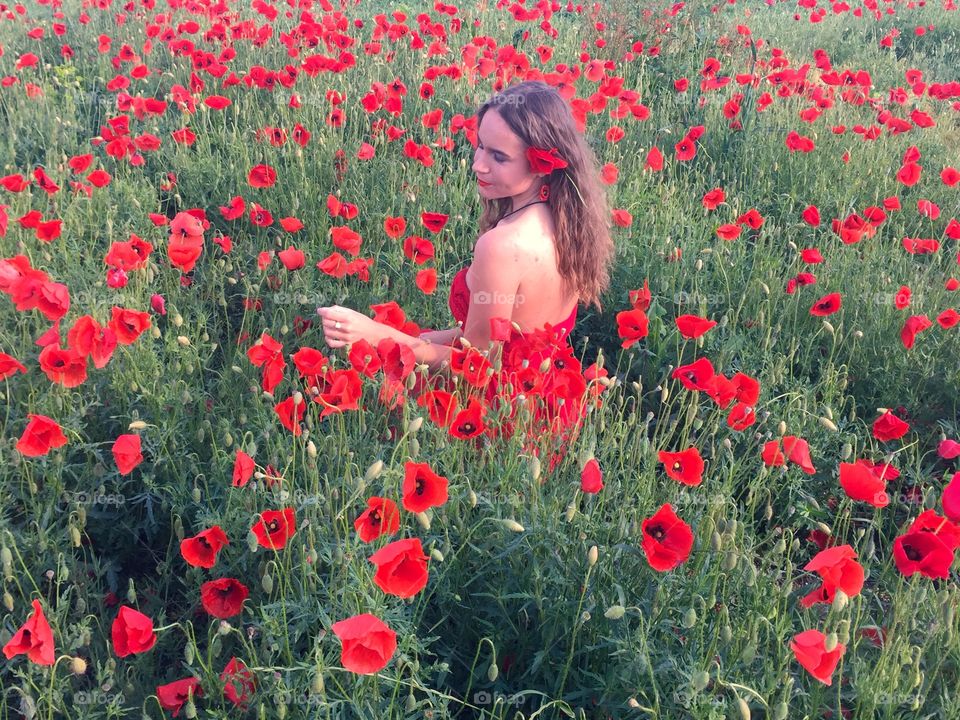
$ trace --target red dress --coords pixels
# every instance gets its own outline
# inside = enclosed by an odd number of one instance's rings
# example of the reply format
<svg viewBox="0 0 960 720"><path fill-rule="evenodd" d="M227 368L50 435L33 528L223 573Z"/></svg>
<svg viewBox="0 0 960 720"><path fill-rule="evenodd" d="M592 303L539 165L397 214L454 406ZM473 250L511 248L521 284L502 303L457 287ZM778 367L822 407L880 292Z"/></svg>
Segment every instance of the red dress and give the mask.
<svg viewBox="0 0 960 720"><path fill-rule="evenodd" d="M532 444L548 436L555 441L551 450L551 464L563 457L555 452L573 438L586 411L587 397L587 383L583 376L580 363L569 344L569 336L575 324L578 310L576 305L570 315L555 327L547 323L543 328L523 333L513 330L512 336L503 343L500 368L483 384L483 372L471 379L470 372L461 372L470 395L483 401L488 408L496 409L506 404L510 419L499 427L487 429L490 434L512 435L520 394L531 409L532 424L528 431L528 438ZM464 267L452 279L448 302L453 317L465 328L470 304L470 291L465 278L469 267ZM439 375L430 383L433 390L452 391L452 385ZM456 372L457 358L455 354L451 364ZM546 370L540 370L548 357L550 362ZM461 356L464 351L455 349Z"/></svg>

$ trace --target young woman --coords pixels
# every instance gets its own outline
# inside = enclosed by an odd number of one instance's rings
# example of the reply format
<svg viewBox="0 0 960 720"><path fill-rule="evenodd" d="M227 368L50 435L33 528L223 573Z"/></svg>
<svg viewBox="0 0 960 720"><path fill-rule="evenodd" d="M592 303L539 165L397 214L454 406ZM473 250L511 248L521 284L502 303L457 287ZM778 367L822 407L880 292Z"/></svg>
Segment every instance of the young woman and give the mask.
<svg viewBox="0 0 960 720"><path fill-rule="evenodd" d="M341 305L318 308L324 336L329 347L340 348L363 339L374 345L389 337L410 347L417 361L436 371L446 366L463 339L478 350L491 350L493 340L503 339L501 330L515 323L523 337L545 327L553 330L556 340L564 343L574 324L579 302L598 305L600 295L607 288L614 249L610 233L610 212L593 153L577 127L567 103L554 87L540 81L528 81L509 87L486 102L479 110L473 170L484 209L471 265L458 273L451 286L450 308L459 326L446 330L425 332L414 338Z"/></svg>

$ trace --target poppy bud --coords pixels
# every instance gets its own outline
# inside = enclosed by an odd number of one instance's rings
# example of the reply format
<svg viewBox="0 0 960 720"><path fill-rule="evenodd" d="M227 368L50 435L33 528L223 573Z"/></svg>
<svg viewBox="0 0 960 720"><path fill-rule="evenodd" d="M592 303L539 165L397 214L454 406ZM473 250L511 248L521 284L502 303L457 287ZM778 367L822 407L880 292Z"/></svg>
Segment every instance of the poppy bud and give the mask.
<svg viewBox="0 0 960 720"><path fill-rule="evenodd" d="M195 704L193 701L192 696L184 706L184 715L188 720L192 720L197 717L197 712Z"/></svg>
<svg viewBox="0 0 960 720"><path fill-rule="evenodd" d="M135 605L137 601L137 594L135 589L134 582L131 577L128 582L128 589L127 593L126 598L129 604Z"/></svg>
<svg viewBox="0 0 960 720"><path fill-rule="evenodd" d="M516 521L512 519L504 519L500 521L505 528L513 532L518 532L516 533L524 532L525 528L521 524Z"/></svg>
<svg viewBox="0 0 960 720"><path fill-rule="evenodd" d="M194 487L192 491L192 498L194 502L198 503L201 501L202 497L201 491L198 487Z"/></svg>
<svg viewBox="0 0 960 720"><path fill-rule="evenodd" d="M172 321L173 325L178 328L182 326L184 321L181 315L178 313L173 316Z"/></svg>
<svg viewBox="0 0 960 720"><path fill-rule="evenodd" d="M843 590L838 588L835 593L834 599L832 605L833 610L837 612L842 612L847 606L849 599L847 595Z"/></svg>
<svg viewBox="0 0 960 720"><path fill-rule="evenodd" d="M70 534L72 543L74 547L79 547L82 543L82 539L80 531L75 527L71 525L70 528Z"/></svg>
<svg viewBox="0 0 960 720"><path fill-rule="evenodd" d="M184 659L187 665L192 665L195 655L194 646L190 643L186 643L184 650Z"/></svg>
<svg viewBox="0 0 960 720"><path fill-rule="evenodd" d="M782 701L775 705L772 714L773 720L784 720L788 717L789 709L788 702Z"/></svg>
<svg viewBox="0 0 960 720"><path fill-rule="evenodd" d="M307 453L310 458L313 459L317 458L318 452L316 446L312 440L309 440L307 446Z"/></svg>
<svg viewBox="0 0 960 720"><path fill-rule="evenodd" d="M14 610L14 600L11 594L6 590L3 595L3 602L8 611L11 612Z"/></svg>
<svg viewBox="0 0 960 720"><path fill-rule="evenodd" d="M664 385L660 388L661 390L661 394L660 399L661 403L666 403L669 397L669 391L668 387Z"/></svg>
<svg viewBox="0 0 960 720"><path fill-rule="evenodd" d="M703 269L703 263L702 259L698 258L696 261L695 266L695 270L699 272Z"/></svg>
<svg viewBox="0 0 960 720"><path fill-rule="evenodd" d="M151 334L154 339L159 339L162 335L162 334L159 328L155 325L151 327Z"/></svg>
<svg viewBox="0 0 960 720"><path fill-rule="evenodd" d="M431 526L431 522L429 517L426 512L417 512L415 516L418 522L425 531L429 531Z"/></svg>
<svg viewBox="0 0 960 720"><path fill-rule="evenodd" d="M822 426L832 432L838 432L838 427L834 424L832 420L826 417L820 417L819 421Z"/></svg>
<svg viewBox="0 0 960 720"><path fill-rule="evenodd" d="M771 293L769 286L765 283L761 281L759 284L761 288L764 292L766 295L770 295Z"/></svg>
<svg viewBox="0 0 960 720"><path fill-rule="evenodd" d="M742 698L738 697L736 699L736 703L740 716L742 720L751 720L751 712L748 704Z"/></svg>
<svg viewBox="0 0 960 720"><path fill-rule="evenodd" d="M695 608L691 607L684 612L681 622L682 627L689 629L693 627L697 621L697 614Z"/></svg>
<svg viewBox="0 0 960 720"><path fill-rule="evenodd" d="M550 358L545 358L541 363L539 367L539 373L545 373L549 370L551 366L551 362Z"/></svg>
<svg viewBox="0 0 960 720"><path fill-rule="evenodd" d="M567 506L565 514L565 518L567 522L571 522L576 515L577 509L575 503L571 503Z"/></svg>
<svg viewBox="0 0 960 720"><path fill-rule="evenodd" d="M588 554L588 563L591 567L595 565L598 560L598 546L594 545L589 548Z"/></svg>
<svg viewBox="0 0 960 720"><path fill-rule="evenodd" d="M690 687L694 692L698 693L704 690L709 684L710 680L710 676L709 672L702 670L693 673L690 679Z"/></svg>
<svg viewBox="0 0 960 720"><path fill-rule="evenodd" d="M859 330L857 330L853 332L853 336L857 339L862 339L864 336L863 332Z"/></svg>
<svg viewBox="0 0 960 720"><path fill-rule="evenodd" d="M364 475L364 480L368 482L373 480L379 477L384 467L384 464L382 460L378 460L369 466Z"/></svg>
<svg viewBox="0 0 960 720"><path fill-rule="evenodd" d="M849 642L850 619L843 619L838 626L838 640L845 645Z"/></svg>
<svg viewBox="0 0 960 720"><path fill-rule="evenodd" d="M435 548L430 550L430 557L434 560L438 562L444 562L444 557L441 551Z"/></svg>
<svg viewBox="0 0 960 720"><path fill-rule="evenodd" d="M405 709L407 713L412 713L416 708L416 699L411 689L409 693L405 702Z"/></svg>
<svg viewBox="0 0 960 720"><path fill-rule="evenodd" d="M532 480L536 481L539 480L541 473L541 462L537 456L532 456L530 462L530 471Z"/></svg>
<svg viewBox="0 0 960 720"><path fill-rule="evenodd" d="M128 430L133 431L139 431L144 429L148 426L144 421L140 420L136 420L131 422L128 426Z"/></svg>
<svg viewBox="0 0 960 720"><path fill-rule="evenodd" d="M419 416L410 421L407 425L406 432L412 434L417 433L421 428L423 424L423 417Z"/></svg>
<svg viewBox="0 0 960 720"><path fill-rule="evenodd" d="M269 573L265 573L261 580L261 586L265 593L271 594L274 586L273 579Z"/></svg>
<svg viewBox="0 0 960 720"><path fill-rule="evenodd" d="M778 425L778 435L784 435L786 432L787 427L785 421L781 420Z"/></svg>
<svg viewBox="0 0 960 720"><path fill-rule="evenodd" d="M325 684L322 673L318 669L314 676L310 688L312 694L322 694L325 689Z"/></svg>
<svg viewBox="0 0 960 720"><path fill-rule="evenodd" d="M246 539L249 551L253 553L257 551L259 546L259 542L256 535L251 531L247 533Z"/></svg>
<svg viewBox="0 0 960 720"><path fill-rule="evenodd" d="M87 663L83 658L75 657L71 659L70 667L72 672L76 675L82 675L86 672L87 668Z"/></svg>
<svg viewBox="0 0 960 720"><path fill-rule="evenodd" d="M190 345L190 339L186 336L182 335L178 335L176 339L180 345L185 347Z"/></svg>
<svg viewBox="0 0 960 720"><path fill-rule="evenodd" d="M722 537L720 533L714 530L711 536L711 549L715 552L719 552L722 548Z"/></svg>
<svg viewBox="0 0 960 720"><path fill-rule="evenodd" d="M478 500L476 493L471 489L470 489L468 494L468 498L471 508L475 508L477 506Z"/></svg>
<svg viewBox="0 0 960 720"><path fill-rule="evenodd" d="M604 615L607 619L614 620L619 620L624 616L625 612L625 608L621 605L613 605L605 611Z"/></svg>
<svg viewBox="0 0 960 720"><path fill-rule="evenodd" d="M490 682L495 682L499 674L499 670L497 665L495 661L492 661L488 669L487 677Z"/></svg>
<svg viewBox="0 0 960 720"><path fill-rule="evenodd" d="M640 704L635 698L631 697L627 702L628 706L634 709L639 709L643 707Z"/></svg>
<svg viewBox="0 0 960 720"><path fill-rule="evenodd" d="M729 624L725 624L721 629L720 637L721 641L724 645L729 644L732 640L732 629Z"/></svg>

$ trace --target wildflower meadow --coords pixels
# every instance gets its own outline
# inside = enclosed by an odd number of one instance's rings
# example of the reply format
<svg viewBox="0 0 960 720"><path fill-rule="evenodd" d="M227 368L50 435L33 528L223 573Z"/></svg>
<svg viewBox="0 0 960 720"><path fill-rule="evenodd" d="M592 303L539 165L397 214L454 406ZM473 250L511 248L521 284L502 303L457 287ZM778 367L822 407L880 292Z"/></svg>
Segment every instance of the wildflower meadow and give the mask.
<svg viewBox="0 0 960 720"><path fill-rule="evenodd" d="M0 3L0 587L0 716L33 720L60 718L951 718L960 717L957 550L960 542L960 17L955 0L783 0L395 3L343 0L26 0ZM408 334L454 326L447 297L452 277L470 260L482 208L472 167L479 106L506 86L531 79L557 87L594 152L610 205L617 260L600 309L582 306L569 348L543 338L513 346L511 373L476 347L456 346L446 389L422 390L426 371L401 342L327 347L316 308L344 304ZM505 342L515 331L504 321L493 335Z"/></svg>

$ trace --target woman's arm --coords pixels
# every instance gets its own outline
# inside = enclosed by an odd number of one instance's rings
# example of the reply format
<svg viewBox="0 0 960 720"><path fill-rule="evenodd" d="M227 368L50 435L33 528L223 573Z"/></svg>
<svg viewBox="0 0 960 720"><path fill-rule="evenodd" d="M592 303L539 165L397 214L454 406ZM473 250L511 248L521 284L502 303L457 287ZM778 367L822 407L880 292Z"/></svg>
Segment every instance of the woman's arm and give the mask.
<svg viewBox="0 0 960 720"><path fill-rule="evenodd" d="M451 329L432 331L428 331L420 333L419 338L437 344L448 345L453 346L462 335L462 330L459 326Z"/></svg>

